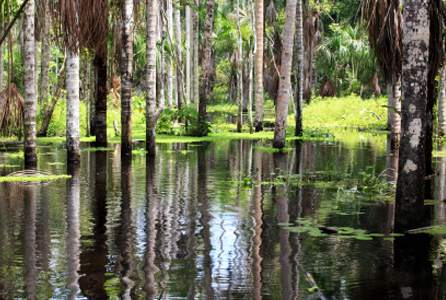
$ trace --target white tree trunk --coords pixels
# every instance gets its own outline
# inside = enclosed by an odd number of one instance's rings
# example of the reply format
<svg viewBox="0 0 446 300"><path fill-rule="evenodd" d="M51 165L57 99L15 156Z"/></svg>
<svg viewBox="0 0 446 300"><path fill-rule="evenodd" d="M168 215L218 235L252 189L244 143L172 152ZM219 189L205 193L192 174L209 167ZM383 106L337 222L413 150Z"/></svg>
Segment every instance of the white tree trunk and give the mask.
<svg viewBox="0 0 446 300"><path fill-rule="evenodd" d="M185 21L186 33L185 39L186 47L186 80L186 92L185 99L186 105L189 105L191 100L191 13L190 9L191 10L189 6L186 6L186 17Z"/></svg>
<svg viewBox="0 0 446 300"><path fill-rule="evenodd" d="M36 75L35 48L35 40L34 35L35 31L34 0L30 0L25 10L24 43L24 69L25 73L24 80L25 93L24 98L25 111L24 116L24 128L25 138L24 145L25 165L33 168L37 167L36 136L37 95L37 89L35 77Z"/></svg>
<svg viewBox="0 0 446 300"><path fill-rule="evenodd" d="M194 9L192 12L192 36L191 41L193 50L192 53L192 77L191 79L192 83L191 102L198 107L199 101L199 52L198 54L199 48L199 38L198 40L199 35L198 30L199 30L198 17L198 13ZM199 1L197 0L197 5L199 5Z"/></svg>
<svg viewBox="0 0 446 300"><path fill-rule="evenodd" d="M182 50L181 39L181 17L180 4L176 3L174 6L174 20L175 42L176 46L175 48L177 61L175 71L176 69L175 80L175 104L179 108L183 105L183 79L181 75L182 69L182 53L181 48Z"/></svg>
<svg viewBox="0 0 446 300"><path fill-rule="evenodd" d="M243 70L243 58L242 41L242 37L240 23L240 14L239 16L240 5L239 0L236 1L237 9L236 7L237 14L237 19L238 41L238 57L237 80L237 95L238 111L237 128L237 132L242 132L243 122Z"/></svg>
<svg viewBox="0 0 446 300"><path fill-rule="evenodd" d="M172 52L172 53L169 54L169 57L166 57L167 84L166 88L167 96L167 106L170 107L173 105L173 71L172 73L173 65L173 51L174 51L173 47L170 47ZM167 0L166 2L167 10L166 8L167 22L167 27L170 38L173 38L173 23L172 4L172 0Z"/></svg>
<svg viewBox="0 0 446 300"><path fill-rule="evenodd" d="M263 0L255 0L255 32L256 36L255 59L254 71L255 81L255 124L256 132L263 131L263 118L264 114L263 109L264 98L263 77L263 12Z"/></svg>
<svg viewBox="0 0 446 300"><path fill-rule="evenodd" d="M67 102L66 132L67 148L67 157L68 161L79 161L80 156L79 147L79 76L79 52L72 53L71 51L67 51L66 85L67 95L66 104Z"/></svg>

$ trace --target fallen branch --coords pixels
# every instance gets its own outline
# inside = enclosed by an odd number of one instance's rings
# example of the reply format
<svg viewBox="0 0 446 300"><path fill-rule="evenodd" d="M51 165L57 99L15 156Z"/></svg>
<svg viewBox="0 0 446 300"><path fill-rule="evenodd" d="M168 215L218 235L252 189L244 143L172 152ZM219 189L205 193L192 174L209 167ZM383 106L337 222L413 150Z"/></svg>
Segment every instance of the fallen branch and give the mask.
<svg viewBox="0 0 446 300"><path fill-rule="evenodd" d="M415 229L413 229L405 231L405 233L409 233L416 232L420 231L425 230L441 227L445 226L443 225L435 225L433 226L423 227Z"/></svg>
<svg viewBox="0 0 446 300"><path fill-rule="evenodd" d="M326 300L326 299L319 287L317 285L311 274L309 272L305 272L305 275L307 279L311 285L312 286L311 290L317 290L319 296L321 300Z"/></svg>

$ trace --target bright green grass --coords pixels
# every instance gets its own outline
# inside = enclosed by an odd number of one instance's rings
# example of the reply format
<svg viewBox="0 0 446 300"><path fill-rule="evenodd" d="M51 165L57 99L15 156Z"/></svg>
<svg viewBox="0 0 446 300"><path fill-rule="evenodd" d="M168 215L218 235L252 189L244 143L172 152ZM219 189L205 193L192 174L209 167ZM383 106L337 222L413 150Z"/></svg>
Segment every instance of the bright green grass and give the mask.
<svg viewBox="0 0 446 300"><path fill-rule="evenodd" d="M288 118L287 139L330 139L338 136L330 133L332 127L340 127L361 128L369 130L382 129L386 127L387 110L381 106L386 104L386 98L364 100L355 96L340 98L314 98L309 105L305 104L303 112L304 137L294 137L294 116L291 108ZM246 123L243 127L242 133L236 133L236 125L222 122L215 122L212 127L212 133L206 137L192 137L157 134L156 141L160 143L169 143L182 142L186 143L230 139L273 139L275 133L266 127L264 132L250 134ZM51 145L56 148L61 147L65 140L65 113L66 105L63 100L57 107L54 113L51 128L57 136L38 138L38 145ZM134 109L132 119L132 140L145 140L145 125L144 110ZM108 109L107 126L108 143L121 143L121 137L115 135L113 127L113 119L117 120L120 128L120 108ZM80 142L94 142L96 137L86 137L85 104L81 102L80 106L81 118L80 123L81 135ZM217 112L237 114L237 106L233 104L208 106L208 112ZM274 107L272 101L265 101L265 122L274 122ZM372 111L381 117L380 121L373 114L364 111ZM1 140L10 140L5 138Z"/></svg>
<svg viewBox="0 0 446 300"><path fill-rule="evenodd" d="M68 175L48 175L46 176L10 176L0 177L0 182L29 182L46 181L50 181L60 179L64 179L72 177Z"/></svg>
<svg viewBox="0 0 446 300"><path fill-rule="evenodd" d="M387 109L381 106L387 104L387 99L382 97L377 100L373 99L362 99L353 95L352 96L340 98L316 98L311 101L310 105L304 105L303 114L303 124L308 125L317 126L315 125L357 127L369 129L382 129L386 128L387 116ZM380 121L374 114L369 112L370 111L376 113L381 119Z"/></svg>

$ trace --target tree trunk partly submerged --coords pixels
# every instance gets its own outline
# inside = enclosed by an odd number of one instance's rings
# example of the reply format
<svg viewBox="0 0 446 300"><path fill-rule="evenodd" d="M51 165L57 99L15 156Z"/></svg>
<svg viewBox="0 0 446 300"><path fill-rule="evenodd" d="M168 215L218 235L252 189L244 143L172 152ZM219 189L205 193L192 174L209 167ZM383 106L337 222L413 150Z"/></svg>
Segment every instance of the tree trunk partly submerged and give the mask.
<svg viewBox="0 0 446 300"><path fill-rule="evenodd" d="M25 89L24 106L25 104L24 121L24 128L25 140L24 145L25 165L32 168L37 167L37 160L36 127L37 103L37 90L35 76L36 71L35 52L35 40L34 36L35 28L34 11L35 13L34 4L34 0L30 0L25 10L25 31L24 52L25 62L24 66L25 76L25 82L24 83Z"/></svg>
<svg viewBox="0 0 446 300"><path fill-rule="evenodd" d="M282 61L280 73L279 93L278 96L276 114L274 138L273 146L276 148L284 148L285 146L286 131L288 108L288 102L290 98L291 74L292 59L293 49L294 35L295 21L297 0L288 0L286 7L286 15L283 34L284 40L283 44Z"/></svg>
<svg viewBox="0 0 446 300"><path fill-rule="evenodd" d="M420 1L406 1L402 2L404 7L403 16L404 20L403 41L404 54L402 73L402 112L401 137L398 179L396 197L395 230L399 232L423 226L425 173L425 141L427 86L427 66L429 39L429 22L428 3Z"/></svg>

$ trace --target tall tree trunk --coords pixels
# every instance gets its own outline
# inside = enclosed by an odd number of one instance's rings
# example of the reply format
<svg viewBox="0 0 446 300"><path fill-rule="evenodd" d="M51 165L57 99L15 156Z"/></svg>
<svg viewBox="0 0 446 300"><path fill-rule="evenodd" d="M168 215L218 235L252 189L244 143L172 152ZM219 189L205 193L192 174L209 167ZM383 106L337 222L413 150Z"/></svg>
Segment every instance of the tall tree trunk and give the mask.
<svg viewBox="0 0 446 300"><path fill-rule="evenodd" d="M213 24L214 12L215 0L207 0L203 44L203 56L202 67L201 84L199 96L199 109L198 124L199 122L198 136L206 136L208 133L208 129L206 123L206 119L207 115L206 111L207 105L209 86L209 79L212 67L211 60L212 44Z"/></svg>
<svg viewBox="0 0 446 300"><path fill-rule="evenodd" d="M65 73L66 65L66 59L64 59L63 65L59 71L58 76L57 75L58 80L56 92L54 96L52 98L51 102L47 105L41 125L37 134L37 136L42 137L46 137L47 135L48 128L56 105L59 99L61 98L62 94L62 89L65 82L66 76L66 71Z"/></svg>
<svg viewBox="0 0 446 300"><path fill-rule="evenodd" d="M4 46L2 43L0 46L0 90L3 91L4 83L4 70L3 72L4 66ZM0 6L1 11L0 16L0 33L3 37L4 31L4 0Z"/></svg>
<svg viewBox="0 0 446 300"><path fill-rule="evenodd" d="M50 36L51 18L49 5L49 1L44 1L44 9L42 35L42 41L41 64L41 74L40 93L40 97L39 101L44 108L48 104L49 98L49 74L50 52Z"/></svg>
<svg viewBox="0 0 446 300"><path fill-rule="evenodd" d="M173 102L173 56L174 56L173 52L169 53L166 62L167 83L166 87L167 97L167 106L172 108ZM173 36L173 28L172 5L172 0L166 0L166 5L167 7L166 11L167 19L167 26L168 34L172 40ZM171 51L175 51L173 50L171 46Z"/></svg>
<svg viewBox="0 0 446 300"><path fill-rule="evenodd" d="M295 136L301 136L303 132L302 114L303 110L303 87L304 73L303 36L303 17L302 0L297 0L296 13L296 43L295 41L296 48L295 50L297 59L296 64L297 68L296 73L297 79L295 93L295 103L296 107L295 124Z"/></svg>
<svg viewBox="0 0 446 300"><path fill-rule="evenodd" d="M175 38L175 42L176 46L175 48L177 61L176 62L177 65L175 69L176 71L176 85L175 102L178 108L181 109L183 102L183 87L182 64L182 53L181 48L182 50L181 41L181 18L180 3L175 2L174 7L174 20Z"/></svg>
<svg viewBox="0 0 446 300"><path fill-rule="evenodd" d="M89 90L88 94L89 110L89 118L90 130L90 134L94 136L96 135L96 122L95 124L96 116L96 98L97 84L96 71L97 67L95 65L94 60L94 56L90 51L89 54L89 64L90 68L89 81Z"/></svg>
<svg viewBox="0 0 446 300"><path fill-rule="evenodd" d="M163 97L160 97L160 101L158 109L156 107L157 94L156 93L156 44L157 40L158 18L159 13L157 0L147 0L146 11L146 78L147 82L146 103L146 147L150 155L155 155L156 147L156 125L158 118L162 111L164 105L164 101Z"/></svg>
<svg viewBox="0 0 446 300"><path fill-rule="evenodd" d="M199 45L198 32L199 28L198 19L198 12L192 9L192 35L191 39L192 47L192 63L191 82L192 86L191 97L191 101L194 105L198 105L199 101L199 52L198 54L199 49ZM200 1L196 0L197 7L200 5Z"/></svg>
<svg viewBox="0 0 446 300"><path fill-rule="evenodd" d="M244 103L243 96L243 58L242 41L242 37L240 25L240 18L239 14L240 6L239 0L236 1L237 8L237 19L238 41L238 47L237 78L237 97L238 109L237 128L237 132L241 133L243 124L243 101Z"/></svg>
<svg viewBox="0 0 446 300"><path fill-rule="evenodd" d="M264 31L263 27L264 19L263 20L264 12L264 5L263 0L255 0L255 30L256 38L255 61L254 69L255 85L255 128L256 132L263 131L263 118L264 114L263 109L264 96L263 79L263 47L264 43L263 38Z"/></svg>
<svg viewBox="0 0 446 300"><path fill-rule="evenodd" d="M440 70L439 79L440 77L439 84L438 106L438 128L440 136L444 136L446 133L446 66L443 66Z"/></svg>
<svg viewBox="0 0 446 300"><path fill-rule="evenodd" d="M35 46L34 33L35 31L34 0L30 0L25 10L24 56L25 60L24 69L25 73L24 80L25 92L24 103L25 107L24 120L24 126L25 140L24 145L25 165L33 168L37 167L36 136L37 95L37 89L35 77L36 66L35 61Z"/></svg>
<svg viewBox="0 0 446 300"><path fill-rule="evenodd" d="M277 103L275 124L274 141L273 146L276 148L282 148L285 146L286 130L288 107L288 102L290 98L291 72L293 48L294 36L295 20L297 0L288 0L286 7L286 15L283 33L283 47L279 87L278 98Z"/></svg>
<svg viewBox="0 0 446 300"><path fill-rule="evenodd" d="M122 27L122 40L121 77L121 124L122 128L121 143L122 143L121 150L121 154L131 155L132 145L132 107L131 103L132 97L133 73L132 67L133 65L133 0L126 0L124 3L124 7L122 17L123 22Z"/></svg>
<svg viewBox="0 0 446 300"><path fill-rule="evenodd" d="M66 103L67 101L66 130L67 159L69 163L78 163L80 158L79 137L80 139L79 128L79 50L73 51L69 49L74 46L69 46L67 51L66 84L67 96ZM78 43L75 41L71 40L71 43Z"/></svg>
<svg viewBox="0 0 446 300"><path fill-rule="evenodd" d="M95 130L96 140L97 146L105 146L107 143L107 97L108 93L107 84L107 53L106 49L104 54L95 53L96 79L96 84L95 89L96 99L95 122Z"/></svg>
<svg viewBox="0 0 446 300"><path fill-rule="evenodd" d="M189 5L187 5L186 8L185 24L186 30L185 42L186 44L186 68L185 66L186 72L186 95L185 102L188 106L191 102L191 10Z"/></svg>
<svg viewBox="0 0 446 300"><path fill-rule="evenodd" d="M403 15L404 24L403 33L403 44L402 91L402 112L401 137L398 180L396 196L395 230L398 232L423 226L425 171L425 139L426 117L427 83L427 64L429 40L429 22L428 3L420 1L406 1L402 3L404 8Z"/></svg>

